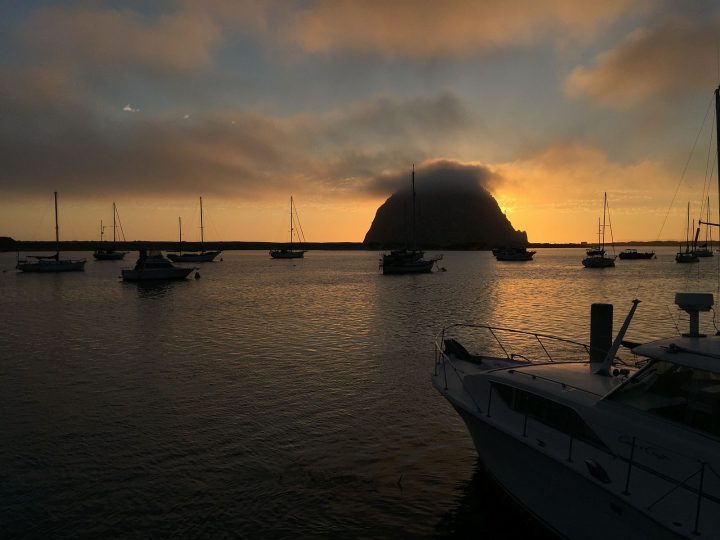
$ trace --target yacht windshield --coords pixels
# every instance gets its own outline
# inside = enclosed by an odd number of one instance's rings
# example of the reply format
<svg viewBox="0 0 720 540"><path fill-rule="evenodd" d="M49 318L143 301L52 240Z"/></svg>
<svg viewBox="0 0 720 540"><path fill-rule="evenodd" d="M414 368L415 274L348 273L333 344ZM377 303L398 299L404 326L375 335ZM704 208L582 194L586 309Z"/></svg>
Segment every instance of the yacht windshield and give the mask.
<svg viewBox="0 0 720 540"><path fill-rule="evenodd" d="M607 398L609 399L648 412L720 437L720 374L699 369L683 366L660 360L653 360L648 366Z"/></svg>

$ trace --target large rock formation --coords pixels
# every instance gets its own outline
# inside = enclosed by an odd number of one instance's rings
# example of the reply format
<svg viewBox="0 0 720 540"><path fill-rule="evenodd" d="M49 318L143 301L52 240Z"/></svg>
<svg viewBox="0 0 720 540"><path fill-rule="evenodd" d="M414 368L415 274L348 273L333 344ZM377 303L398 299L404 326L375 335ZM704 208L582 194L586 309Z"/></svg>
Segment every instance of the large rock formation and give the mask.
<svg viewBox="0 0 720 540"><path fill-rule="evenodd" d="M515 230L490 193L478 184L474 183L460 187L456 184L451 186L436 183L428 186L417 186L415 239L419 248L434 248L481 249L497 246L512 245L524 246L528 242L526 232ZM377 248L389 248L412 243L412 191L408 188L394 193L379 208L364 241L366 245Z"/></svg>

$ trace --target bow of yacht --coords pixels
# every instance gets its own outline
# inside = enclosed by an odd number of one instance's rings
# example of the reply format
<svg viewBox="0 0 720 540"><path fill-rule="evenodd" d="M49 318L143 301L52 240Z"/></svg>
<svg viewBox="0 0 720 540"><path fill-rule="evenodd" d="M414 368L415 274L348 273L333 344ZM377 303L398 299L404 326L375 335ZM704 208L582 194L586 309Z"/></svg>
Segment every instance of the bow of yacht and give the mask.
<svg viewBox="0 0 720 540"><path fill-rule="evenodd" d="M486 326L455 325L444 330L438 338L433 384L463 418L485 467L508 493L560 536L568 538L717 538L720 530L720 336L701 336L698 323L700 312L709 310L714 302L711 294L677 294L675 302L691 316L689 333L640 345L622 342L637 304L636 300L618 335L612 340L612 315L604 304L593 306L590 346L557 337ZM461 330L467 335L482 333L489 339L477 340L489 353L472 355L454 336ZM525 352L531 344L539 355Z"/></svg>

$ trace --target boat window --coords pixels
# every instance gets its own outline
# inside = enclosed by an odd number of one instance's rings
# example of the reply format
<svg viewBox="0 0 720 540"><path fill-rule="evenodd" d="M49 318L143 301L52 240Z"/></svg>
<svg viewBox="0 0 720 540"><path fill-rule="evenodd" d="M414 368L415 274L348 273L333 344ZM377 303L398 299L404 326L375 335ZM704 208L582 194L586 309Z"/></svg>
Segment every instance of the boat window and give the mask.
<svg viewBox="0 0 720 540"><path fill-rule="evenodd" d="M493 388L511 409L522 414L526 414L530 417L550 427L567 434L574 438L603 449L608 449L605 445L574 409L532 393L510 386L498 383L493 383Z"/></svg>
<svg viewBox="0 0 720 540"><path fill-rule="evenodd" d="M648 366L606 399L621 403L720 437L720 374L654 359Z"/></svg>

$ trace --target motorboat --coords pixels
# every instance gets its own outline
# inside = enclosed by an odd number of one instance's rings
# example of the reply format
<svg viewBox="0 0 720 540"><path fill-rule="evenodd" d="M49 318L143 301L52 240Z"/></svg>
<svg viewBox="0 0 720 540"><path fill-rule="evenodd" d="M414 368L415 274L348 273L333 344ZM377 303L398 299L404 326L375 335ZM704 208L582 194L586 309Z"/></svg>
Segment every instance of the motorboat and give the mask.
<svg viewBox="0 0 720 540"><path fill-rule="evenodd" d="M530 261L536 253L536 251L529 250L525 247L510 247L502 249L493 252L498 261Z"/></svg>
<svg viewBox="0 0 720 540"><path fill-rule="evenodd" d="M618 254L619 258L623 260L634 260L651 259L656 257L655 252L653 251L645 252L641 252L636 249L629 248L624 250Z"/></svg>
<svg viewBox="0 0 720 540"><path fill-rule="evenodd" d="M212 262L222 252L218 250L206 251L204 248L204 230L202 197L200 197L200 250L195 252L189 251L183 252L182 245L182 222L180 217L178 217L179 231L179 253L170 253L166 256L173 262L189 262L193 263L200 262Z"/></svg>
<svg viewBox="0 0 720 540"><path fill-rule="evenodd" d="M121 276L124 281L168 280L184 279L195 269L192 267L176 267L163 255L161 251L151 250L140 250L138 259L133 269L122 269Z"/></svg>
<svg viewBox="0 0 720 540"><path fill-rule="evenodd" d="M417 248L415 219L416 213L415 173L413 164L411 176L412 210L412 221L411 226L412 238L404 248L392 250L388 253L383 253L381 256L379 266L384 275L399 274L431 273L439 260L443 258L442 254L437 255L429 258L425 258L425 252Z"/></svg>
<svg viewBox="0 0 720 540"><path fill-rule="evenodd" d="M482 463L499 484L546 526L563 538L596 540L612 538L665 539L717 538L720 530L720 336L703 336L699 330L699 313L711 310L714 300L711 294L677 293L676 304L690 315L689 333L641 344L625 342L624 337L639 302L635 300L617 336L612 340L612 305L592 305L590 345L548 335L487 326L455 325L443 329L437 339L433 386L450 402L466 424ZM459 332L486 333L488 339L479 341L487 351L473 354L453 335Z"/></svg>
<svg viewBox="0 0 720 540"><path fill-rule="evenodd" d="M304 238L304 234L297 215L297 211L294 205L293 198L291 195L290 200L290 234L288 247L273 249L269 251L271 258L276 259L294 259L303 258L307 250L293 248L293 240L297 235L299 244ZM297 221L297 226L294 225Z"/></svg>
<svg viewBox="0 0 720 540"><path fill-rule="evenodd" d="M104 232L106 227L101 219L100 224L100 246L94 251L93 256L97 261L118 260L122 260L127 253L122 251L115 250L117 222L116 218L117 216L117 210L115 202L113 202L113 223L112 227L113 233L113 241L111 246L106 246L103 242Z"/></svg>
<svg viewBox="0 0 720 540"><path fill-rule="evenodd" d="M55 231L56 252L52 255L30 255L22 260L18 259L16 265L16 269L23 272L46 273L52 273L74 271L84 271L86 259L60 259L60 252L59 230L58 213L58 193L54 191Z"/></svg>
<svg viewBox="0 0 720 540"><path fill-rule="evenodd" d="M586 250L586 256L582 261L583 266L587 268L606 268L615 266L615 256L606 256L605 243L606 216L608 213L607 195L605 192L604 198L602 224L598 219L598 247L590 248Z"/></svg>

